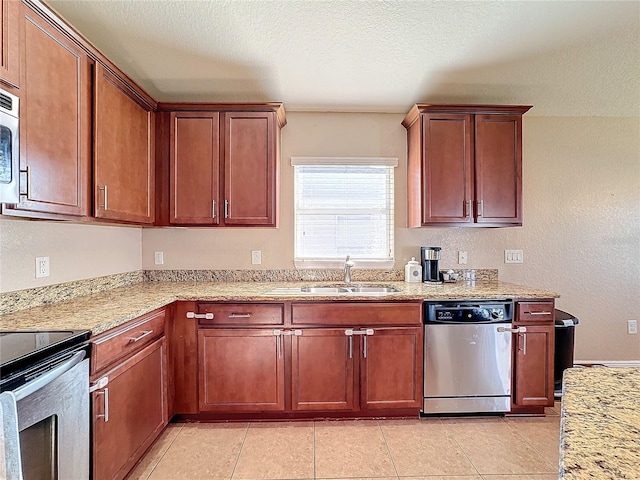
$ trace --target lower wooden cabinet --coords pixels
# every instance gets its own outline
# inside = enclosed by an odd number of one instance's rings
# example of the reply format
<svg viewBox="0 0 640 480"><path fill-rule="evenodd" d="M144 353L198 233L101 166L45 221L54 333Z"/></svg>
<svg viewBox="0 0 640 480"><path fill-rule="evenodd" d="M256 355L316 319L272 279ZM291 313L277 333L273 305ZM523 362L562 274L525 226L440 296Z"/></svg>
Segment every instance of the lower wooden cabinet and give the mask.
<svg viewBox="0 0 640 480"><path fill-rule="evenodd" d="M354 410L357 406L356 395L357 389L354 382L354 371L358 356L353 344L353 337L345 336L345 329L300 329L292 331L291 365L292 379L291 383L292 395L292 409L296 411L309 410L313 411Z"/></svg>
<svg viewBox="0 0 640 480"><path fill-rule="evenodd" d="M554 325L546 326L534 326L526 325L526 332L519 332L516 337L517 341L515 347L515 369L514 374L516 379L515 387L514 404L522 406L554 406L553 374L554 370Z"/></svg>
<svg viewBox="0 0 640 480"><path fill-rule="evenodd" d="M362 338L361 365L361 408L366 410L377 409L418 408L422 407L423 393L423 327L377 328L373 334Z"/></svg>
<svg viewBox="0 0 640 480"><path fill-rule="evenodd" d="M529 301L516 303L516 318L513 326L520 331L514 334L514 342L513 346L514 360L512 407L514 413L524 413L529 408L537 408L541 412L545 406L554 406L554 359L555 337L554 314L554 300L548 301Z"/></svg>
<svg viewBox="0 0 640 480"><path fill-rule="evenodd" d="M167 423L166 402L165 339L163 337L101 375L93 379L94 383L103 377L109 379L105 387L92 393L93 417L93 480L123 479L152 443Z"/></svg>
<svg viewBox="0 0 640 480"><path fill-rule="evenodd" d="M199 404L201 412L224 411L228 412L249 411L275 411L284 409L284 358L281 337L274 334L274 329L201 329L198 333L199 363Z"/></svg>
<svg viewBox="0 0 640 480"><path fill-rule="evenodd" d="M250 324L216 327L211 322L224 321L220 308L210 305L207 310L213 319L199 319L198 340L198 412L234 413L282 412L302 414L306 412L389 412L413 409L417 412L422 402L423 326L360 326L306 326L302 328L280 324L258 326ZM373 318L374 306L362 304L361 308L370 312L369 318ZM415 318L405 317L407 323L420 321L418 307ZM349 312L352 316L356 305L351 302ZM176 391L176 399L186 396ZM407 305L399 304L400 310ZM342 316L340 322L347 320Z"/></svg>

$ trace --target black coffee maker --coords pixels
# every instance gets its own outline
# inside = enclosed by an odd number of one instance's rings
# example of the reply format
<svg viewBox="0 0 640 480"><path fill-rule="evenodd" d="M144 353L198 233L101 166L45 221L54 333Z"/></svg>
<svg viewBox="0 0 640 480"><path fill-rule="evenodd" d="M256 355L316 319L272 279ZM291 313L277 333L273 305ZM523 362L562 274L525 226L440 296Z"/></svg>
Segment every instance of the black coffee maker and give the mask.
<svg viewBox="0 0 640 480"><path fill-rule="evenodd" d="M421 261L423 276L423 282L427 283L436 284L442 283L439 273L438 264L441 257L441 247L421 247Z"/></svg>

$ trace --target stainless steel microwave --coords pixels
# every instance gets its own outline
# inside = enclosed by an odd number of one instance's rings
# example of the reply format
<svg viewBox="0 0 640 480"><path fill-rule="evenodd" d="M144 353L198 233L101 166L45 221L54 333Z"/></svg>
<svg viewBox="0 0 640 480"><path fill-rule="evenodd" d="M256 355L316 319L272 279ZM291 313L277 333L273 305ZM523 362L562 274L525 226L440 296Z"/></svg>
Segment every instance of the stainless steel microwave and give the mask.
<svg viewBox="0 0 640 480"><path fill-rule="evenodd" d="M19 203L19 98L1 89L0 90L0 203Z"/></svg>

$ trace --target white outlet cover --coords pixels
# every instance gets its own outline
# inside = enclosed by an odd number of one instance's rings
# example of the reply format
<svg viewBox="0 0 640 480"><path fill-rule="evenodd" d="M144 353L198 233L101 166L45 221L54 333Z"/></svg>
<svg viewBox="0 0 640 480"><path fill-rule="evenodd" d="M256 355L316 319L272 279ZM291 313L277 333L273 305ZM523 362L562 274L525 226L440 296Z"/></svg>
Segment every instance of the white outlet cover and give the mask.
<svg viewBox="0 0 640 480"><path fill-rule="evenodd" d="M261 256L261 251L259 250L255 250L251 252L251 263L255 265L258 265L262 263Z"/></svg>
<svg viewBox="0 0 640 480"><path fill-rule="evenodd" d="M458 254L458 264L467 264L467 252L465 251L459 251Z"/></svg>
<svg viewBox="0 0 640 480"><path fill-rule="evenodd" d="M49 257L36 257L35 262L35 278L44 278L50 276Z"/></svg>
<svg viewBox="0 0 640 480"><path fill-rule="evenodd" d="M164 264L163 256L163 252L161 251L159 251L154 253L154 261L156 265L160 265Z"/></svg>
<svg viewBox="0 0 640 480"><path fill-rule="evenodd" d="M638 329L637 320L628 320L628 334L636 334L638 333Z"/></svg>

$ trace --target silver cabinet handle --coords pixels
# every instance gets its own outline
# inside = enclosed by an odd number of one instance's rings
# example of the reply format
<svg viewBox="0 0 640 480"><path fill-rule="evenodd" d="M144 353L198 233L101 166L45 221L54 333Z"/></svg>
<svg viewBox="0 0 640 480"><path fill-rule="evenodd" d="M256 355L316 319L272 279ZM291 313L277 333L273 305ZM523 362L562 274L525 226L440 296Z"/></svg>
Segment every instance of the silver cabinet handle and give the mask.
<svg viewBox="0 0 640 480"><path fill-rule="evenodd" d="M198 314L194 312L187 312L186 314L186 318L205 319L210 320L214 319L214 313Z"/></svg>
<svg viewBox="0 0 640 480"><path fill-rule="evenodd" d="M473 203L469 200L465 200L467 201L463 201L463 217L465 218L469 218L471 215L471 203Z"/></svg>
<svg viewBox="0 0 640 480"><path fill-rule="evenodd" d="M129 339L129 343L135 343L153 333L153 330L148 330L150 331L145 331L137 337L130 337Z"/></svg>
<svg viewBox="0 0 640 480"><path fill-rule="evenodd" d="M102 208L105 210L109 209L108 208L108 189L106 184L104 187L98 187L98 192L103 191L103 203ZM101 206L98 201L98 207L102 207Z"/></svg>
<svg viewBox="0 0 640 480"><path fill-rule="evenodd" d="M481 200L477 202L477 215L478 217L482 217L483 215L483 201Z"/></svg>
<svg viewBox="0 0 640 480"><path fill-rule="evenodd" d="M31 200L31 169L29 165L28 164L26 168L26 172L27 182L26 180L27 186L26 184L27 199Z"/></svg>
<svg viewBox="0 0 640 480"><path fill-rule="evenodd" d="M276 341L277 355L279 359L282 355L281 336L283 332L282 331L278 329L274 329L272 332L273 335L276 336Z"/></svg>
<svg viewBox="0 0 640 480"><path fill-rule="evenodd" d="M366 358L367 358L367 336L364 336L363 339L363 357Z"/></svg>
<svg viewBox="0 0 640 480"><path fill-rule="evenodd" d="M104 397L104 414L99 414L98 413L97 418L103 418L106 424L109 420L109 388L105 386L104 390L100 391L97 392L97 395L103 395Z"/></svg>
<svg viewBox="0 0 640 480"><path fill-rule="evenodd" d="M547 311L534 311L532 312L525 312L525 314L536 316L536 315L538 316L542 315L544 316L553 314L551 312Z"/></svg>
<svg viewBox="0 0 640 480"><path fill-rule="evenodd" d="M216 219L216 202L214 199L212 202L212 218Z"/></svg>
<svg viewBox="0 0 640 480"><path fill-rule="evenodd" d="M522 331L521 330L519 336L518 334L519 339L521 336L523 340L522 343L522 348L518 347L521 352L522 350L522 354L525 355L526 355L527 347L527 340L526 329L524 332Z"/></svg>
<svg viewBox="0 0 640 480"><path fill-rule="evenodd" d="M229 218L230 212L229 201L225 199L224 202L224 219Z"/></svg>
<svg viewBox="0 0 640 480"><path fill-rule="evenodd" d="M232 313L228 315L228 318L250 318L251 316L252 315L248 313L244 314Z"/></svg>
<svg viewBox="0 0 640 480"><path fill-rule="evenodd" d="M352 359L353 357L353 337L351 336L350 335L348 339L349 353L349 359Z"/></svg>

